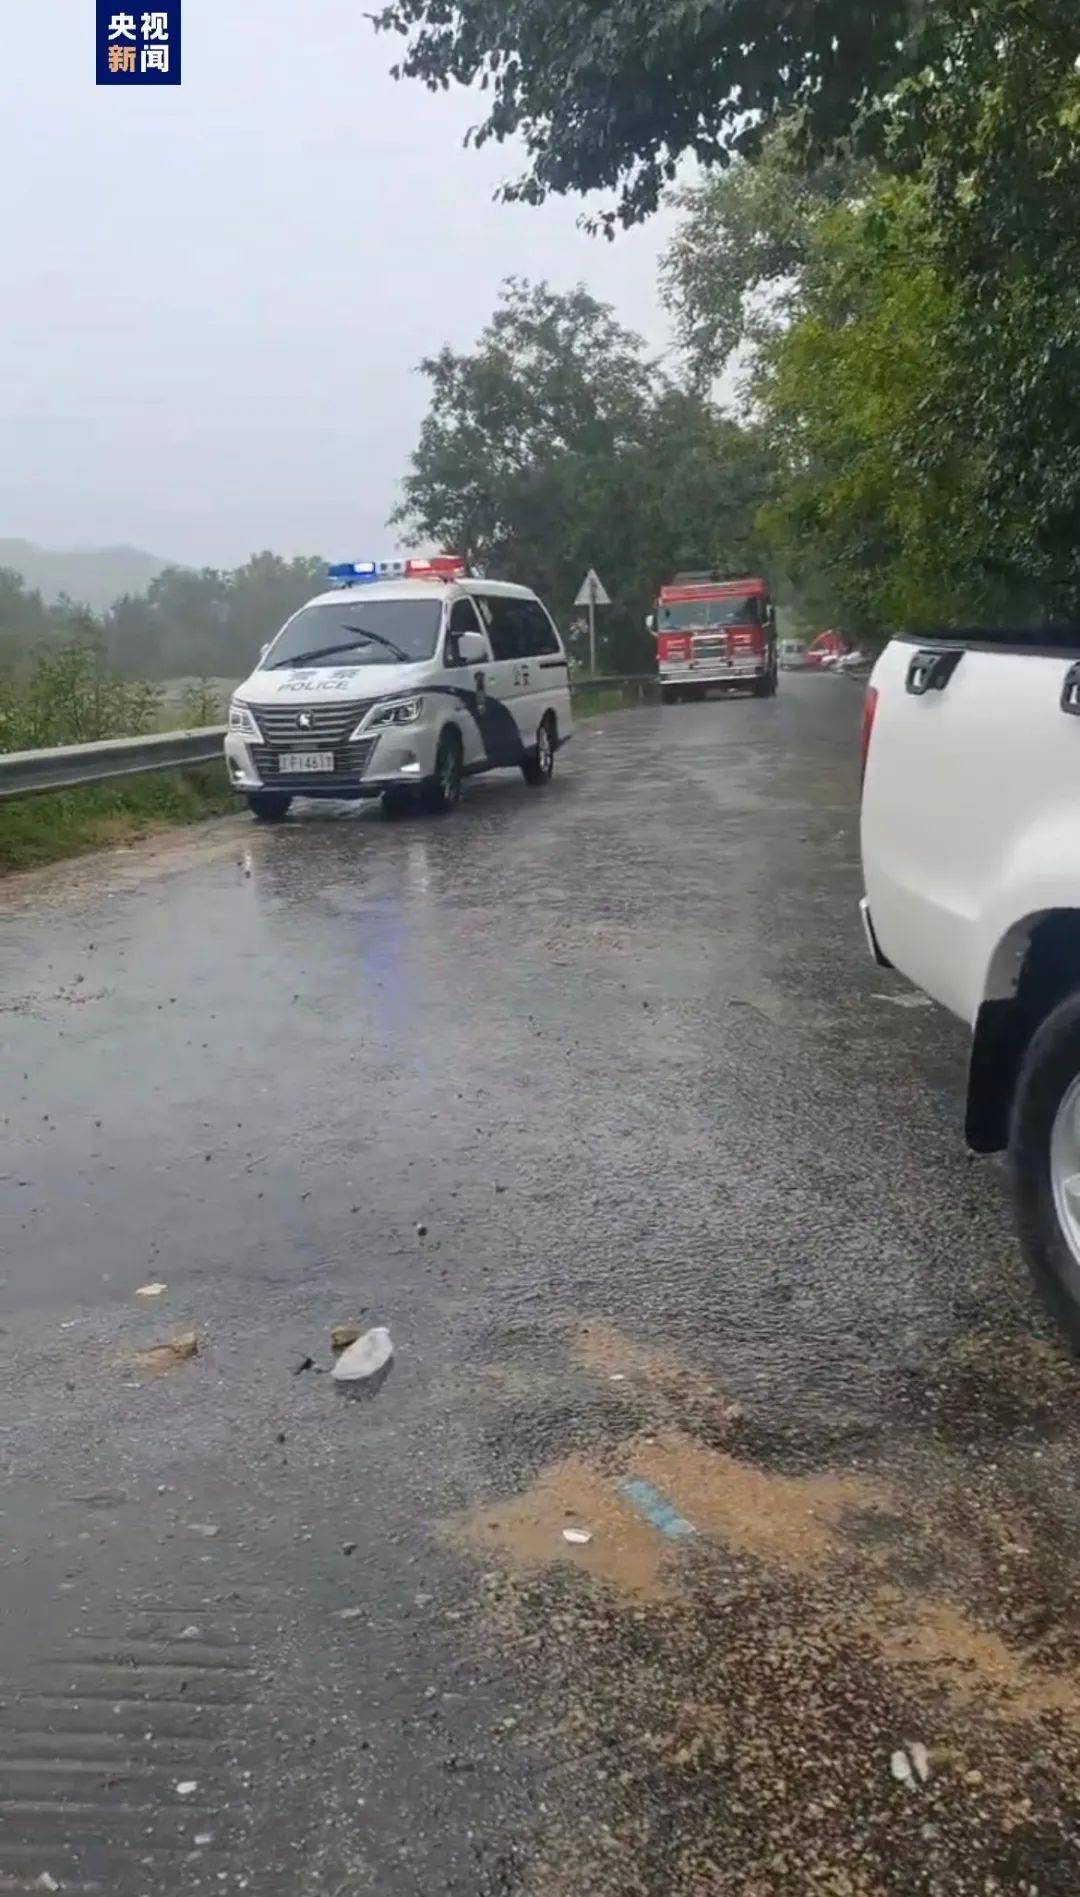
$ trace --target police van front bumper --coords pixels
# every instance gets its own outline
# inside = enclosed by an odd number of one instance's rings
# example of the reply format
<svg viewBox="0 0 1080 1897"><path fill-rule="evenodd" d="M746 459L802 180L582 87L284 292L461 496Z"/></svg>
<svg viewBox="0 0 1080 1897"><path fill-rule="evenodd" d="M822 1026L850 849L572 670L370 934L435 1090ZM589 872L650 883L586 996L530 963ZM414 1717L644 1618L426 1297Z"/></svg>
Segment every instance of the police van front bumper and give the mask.
<svg viewBox="0 0 1080 1897"><path fill-rule="evenodd" d="M230 732L225 739L225 758L232 788L242 795L261 792L335 800L373 798L394 786L420 785L433 767L426 733L415 727L390 727L338 745L332 752L285 750ZM307 768L315 756L321 760L316 768ZM332 769L325 768L325 758L332 758Z"/></svg>

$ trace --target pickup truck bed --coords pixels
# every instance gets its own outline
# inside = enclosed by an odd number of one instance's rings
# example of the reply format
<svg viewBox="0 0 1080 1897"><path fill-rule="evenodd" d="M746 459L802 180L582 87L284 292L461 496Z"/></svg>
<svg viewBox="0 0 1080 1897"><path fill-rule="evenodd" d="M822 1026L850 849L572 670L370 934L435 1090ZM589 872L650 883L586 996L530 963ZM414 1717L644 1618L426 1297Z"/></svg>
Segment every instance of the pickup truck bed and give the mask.
<svg viewBox="0 0 1080 1897"><path fill-rule="evenodd" d="M973 1028L967 1121L968 1141L981 1152L1009 1148L1021 1237L1040 1288L1080 1344L1080 633L978 633L893 639L876 665L869 684L865 722L862 839L865 887L864 915L875 952Z"/></svg>

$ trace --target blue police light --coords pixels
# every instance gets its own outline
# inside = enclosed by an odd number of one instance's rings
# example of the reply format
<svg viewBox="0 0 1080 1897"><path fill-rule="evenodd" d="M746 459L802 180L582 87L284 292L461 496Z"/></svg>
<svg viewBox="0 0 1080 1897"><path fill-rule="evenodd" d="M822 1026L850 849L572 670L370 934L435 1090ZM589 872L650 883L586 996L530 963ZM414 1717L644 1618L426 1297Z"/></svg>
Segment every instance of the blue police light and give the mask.
<svg viewBox="0 0 1080 1897"><path fill-rule="evenodd" d="M373 561L361 561L335 564L328 567L328 576L332 582L346 586L373 581L379 576L377 563Z"/></svg>
<svg viewBox="0 0 1080 1897"><path fill-rule="evenodd" d="M450 581L466 575L466 564L460 556L440 554L429 557L410 557L377 561L364 561L340 563L328 567L328 577L335 583L345 586L381 581L409 579Z"/></svg>

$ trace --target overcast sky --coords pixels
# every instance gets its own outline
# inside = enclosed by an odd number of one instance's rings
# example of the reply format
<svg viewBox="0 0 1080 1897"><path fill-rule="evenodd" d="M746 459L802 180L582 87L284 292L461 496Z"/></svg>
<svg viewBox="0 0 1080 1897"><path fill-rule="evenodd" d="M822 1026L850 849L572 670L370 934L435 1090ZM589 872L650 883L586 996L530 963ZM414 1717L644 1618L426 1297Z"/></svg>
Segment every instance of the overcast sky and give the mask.
<svg viewBox="0 0 1080 1897"><path fill-rule="evenodd" d="M580 200L527 210L492 203L494 186L516 167L512 150L463 151L460 141L480 102L389 79L396 42L375 36L363 13L373 0L184 0L183 85L127 91L94 85L94 0L8 7L0 88L2 240L0 255L0 532L61 546L128 542L182 562L233 565L260 547L361 557L393 549L386 523L426 402L415 363L444 342L468 347L493 309L500 280L511 272L568 286L580 279L660 349L668 335L656 292L657 259L669 226L661 218L610 246L577 230Z"/></svg>

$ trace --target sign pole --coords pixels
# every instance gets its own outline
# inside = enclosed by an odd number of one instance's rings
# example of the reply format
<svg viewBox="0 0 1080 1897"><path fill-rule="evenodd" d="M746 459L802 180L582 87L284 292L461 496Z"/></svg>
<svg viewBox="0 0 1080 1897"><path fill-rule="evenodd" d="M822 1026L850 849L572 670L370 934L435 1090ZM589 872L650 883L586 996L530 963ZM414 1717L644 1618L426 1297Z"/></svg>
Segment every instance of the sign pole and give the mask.
<svg viewBox="0 0 1080 1897"><path fill-rule="evenodd" d="M590 675L595 677L597 661L596 644L596 611L598 606L610 606L612 602L603 584L595 570L591 568L585 578L574 603L578 607L586 606L588 613L589 654Z"/></svg>
<svg viewBox="0 0 1080 1897"><path fill-rule="evenodd" d="M588 607L589 627L590 676L596 677L596 613L595 588L590 588Z"/></svg>

